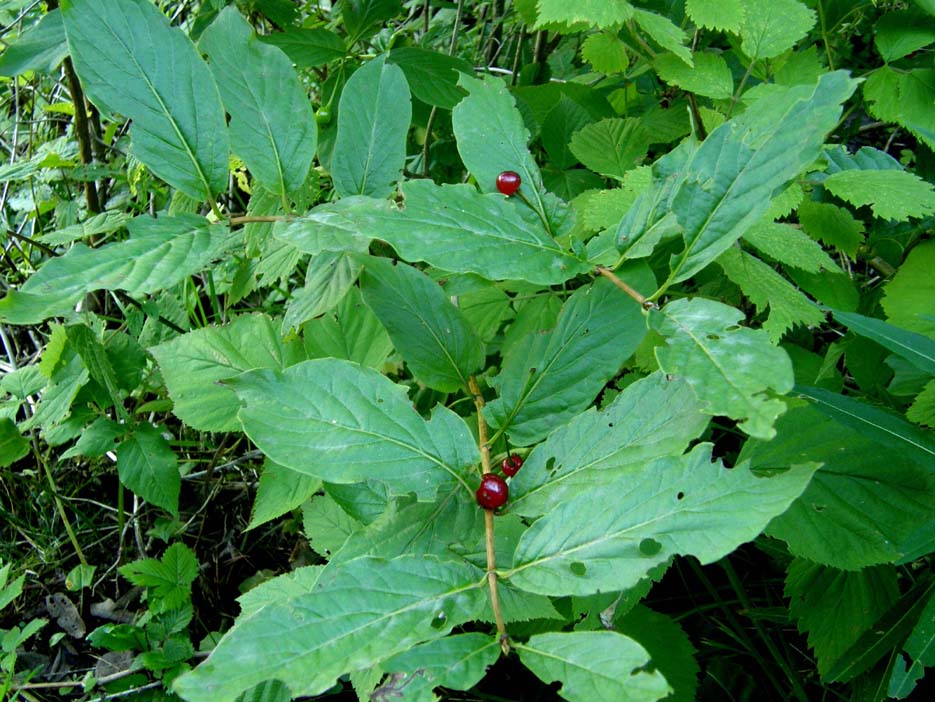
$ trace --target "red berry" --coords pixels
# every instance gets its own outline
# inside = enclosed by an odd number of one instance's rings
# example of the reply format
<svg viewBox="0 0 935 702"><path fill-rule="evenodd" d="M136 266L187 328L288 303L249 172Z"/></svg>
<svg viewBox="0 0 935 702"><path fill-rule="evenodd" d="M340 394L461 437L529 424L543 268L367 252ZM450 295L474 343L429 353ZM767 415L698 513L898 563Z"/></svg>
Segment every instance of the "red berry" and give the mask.
<svg viewBox="0 0 935 702"><path fill-rule="evenodd" d="M521 183L521 178L519 174L513 171L503 171L497 176L496 185L497 189L503 194L509 197L516 193L520 187Z"/></svg>
<svg viewBox="0 0 935 702"><path fill-rule="evenodd" d="M499 476L491 473L487 473L482 476L480 485L476 492L476 498L479 505L486 509L492 510L501 507L507 502L509 495L509 489L505 480Z"/></svg>
<svg viewBox="0 0 935 702"><path fill-rule="evenodd" d="M511 454L501 462L501 467L503 472L506 476L511 477L515 475L523 465L523 458L515 454Z"/></svg>

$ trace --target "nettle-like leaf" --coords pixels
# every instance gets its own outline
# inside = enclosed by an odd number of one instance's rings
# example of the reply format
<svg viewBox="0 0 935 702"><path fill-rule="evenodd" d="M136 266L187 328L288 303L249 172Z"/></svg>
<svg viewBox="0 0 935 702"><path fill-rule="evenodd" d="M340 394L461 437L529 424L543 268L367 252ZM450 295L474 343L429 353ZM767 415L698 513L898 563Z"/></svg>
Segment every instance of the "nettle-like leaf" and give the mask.
<svg viewBox="0 0 935 702"><path fill-rule="evenodd" d="M616 700L623 702L653 702L667 696L672 690L659 671L650 672L642 669L649 663L649 654L638 642L620 633L610 631L596 632L558 632L534 635L527 643L515 645L522 663L546 682L561 682L560 695L570 702L588 702L599 699Z"/></svg>
<svg viewBox="0 0 935 702"><path fill-rule="evenodd" d="M563 2L563 0L540 0L538 7L538 27L552 22L572 24L578 22L583 22L598 28L606 28L621 24L632 18L634 11L633 6L624 0L609 3L604 0L583 0L573 3Z"/></svg>
<svg viewBox="0 0 935 702"><path fill-rule="evenodd" d="M318 695L329 689L340 675L370 666L421 643L442 637L454 627L473 618L483 601L483 573L463 563L444 561L428 556L405 556L392 559L360 558L320 575L313 590L276 597L248 616L239 618L203 664L174 681L173 690L190 702L233 702L242 691L268 679L279 679L288 685L293 696Z"/></svg>
<svg viewBox="0 0 935 702"><path fill-rule="evenodd" d="M914 217L924 217L935 213L935 187L913 174L905 171L889 170L864 171L860 170L845 170L830 175L822 183L823 187L836 196L856 206L870 206L875 216L885 219L904 221Z"/></svg>
<svg viewBox="0 0 935 702"><path fill-rule="evenodd" d="M587 262L564 250L549 236L535 216L530 219L528 209L497 194L480 195L471 185L437 185L427 180L412 180L400 186L405 199L403 209L390 208L382 201L360 201L342 214L362 230L390 243L404 261L424 261L442 270L464 273L475 273L489 280L521 280L546 285L565 281L592 268Z"/></svg>
<svg viewBox="0 0 935 702"><path fill-rule="evenodd" d="M769 390L783 395L792 389L794 379L791 361L783 350L773 345L765 332L737 326L744 316L741 311L711 300L696 298L677 300L650 314L650 326L666 337L666 344L655 349L656 358L664 372L686 379L705 406L704 412L714 415L724 415L740 421L739 427L751 436L769 438L775 434L772 423L786 409L783 401L770 395Z"/></svg>
<svg viewBox="0 0 935 702"><path fill-rule="evenodd" d="M634 7L634 20L641 30L651 37L655 42L690 66L694 65L692 51L685 45L686 37L685 32L664 15Z"/></svg>
<svg viewBox="0 0 935 702"><path fill-rule="evenodd" d="M653 64L660 77L666 82L679 87L688 92L714 99L728 99L733 93L733 78L726 61L721 55L711 52L698 52L693 55L693 66L688 65L682 60L671 54L661 54L655 59Z"/></svg>
<svg viewBox="0 0 935 702"><path fill-rule="evenodd" d="M935 322L931 302L935 297L935 276L931 275L935 267L935 241L922 241L912 249L895 274L884 286L884 294L881 303L889 321L897 326L935 338Z"/></svg>
<svg viewBox="0 0 935 702"><path fill-rule="evenodd" d="M790 599L789 612L796 619L799 630L808 635L809 646L814 650L820 674L825 675L830 668L897 600L899 593L896 570L893 566L878 566L851 572L831 568L797 558L792 561L787 575L784 595Z"/></svg>
<svg viewBox="0 0 935 702"><path fill-rule="evenodd" d="M575 495L590 490L612 489L613 480L617 480L622 468L629 465L636 471L646 462L665 456L678 456L703 430L709 421L689 385L683 380L668 380L660 371L629 386L604 410L589 409L554 431L545 442L536 446L526 459L522 470L511 481L510 511L531 517L546 514Z"/></svg>
<svg viewBox="0 0 935 702"><path fill-rule="evenodd" d="M771 478L756 477L745 463L727 471L719 461L711 463L711 444L699 444L688 455L662 458L642 465L635 471L629 466L619 471L618 489L580 492L539 519L524 533L515 551L513 569L504 574L516 587L548 595L584 595L636 586L652 569L675 555L693 555L704 564L717 560L758 535L775 516L782 514L806 487L818 464L796 465Z"/></svg>
<svg viewBox="0 0 935 702"><path fill-rule="evenodd" d="M935 69L923 68L912 70L896 70L889 66L882 66L871 73L863 87L864 96L869 102L869 112L876 118L902 125L931 148L935 148L935 129L930 118L931 106L935 96Z"/></svg>
<svg viewBox="0 0 935 702"><path fill-rule="evenodd" d="M686 14L697 26L708 29L729 31L736 34L740 32L745 14L746 3L742 0L686 0L685 5Z"/></svg>
<svg viewBox="0 0 935 702"><path fill-rule="evenodd" d="M581 288L566 301L555 328L547 334L534 332L520 345L505 356L502 373L489 381L498 391L498 397L486 406L484 414L490 425L506 430L511 442L520 446L530 445L542 439L570 418L587 408L607 381L617 373L645 336L646 330L641 306L603 278L591 285ZM640 289L652 283L652 275L647 269L634 266L622 275Z"/></svg>
<svg viewBox="0 0 935 702"><path fill-rule="evenodd" d="M256 38L252 28L233 5L223 9L201 37L199 47L206 52L226 109L231 118L229 125L232 149L244 161L252 174L266 189L283 197L300 188L304 183L317 146L317 127L308 97L300 84L288 57L278 48L263 43Z"/></svg>
<svg viewBox="0 0 935 702"><path fill-rule="evenodd" d="M912 404L907 410L906 417L911 421L924 426L935 428L935 378L927 383L921 392L917 395Z"/></svg>
<svg viewBox="0 0 935 702"><path fill-rule="evenodd" d="M147 559L130 563L119 568L120 573L135 585L152 589L150 600L160 600L159 607L164 610L173 609L183 606L191 597L191 587L198 575L198 562L192 550L183 543L175 543L167 548L161 559Z"/></svg>
<svg viewBox="0 0 935 702"><path fill-rule="evenodd" d="M744 18L740 29L741 45L743 51L752 61L773 58L792 48L799 40L803 39L814 25L817 18L816 13L797 0L773 0L765 4L756 0L742 0L744 6Z"/></svg>
<svg viewBox="0 0 935 702"><path fill-rule="evenodd" d="M150 349L160 368L173 403L173 413L190 427L204 431L236 431L240 426L236 416L240 405L232 391L217 382L237 376L244 371L260 368L282 369L306 359L301 345L294 341L285 343L279 334L278 325L265 315L242 315L226 326L199 329L177 337Z"/></svg>
<svg viewBox="0 0 935 702"><path fill-rule="evenodd" d="M581 46L581 58L591 64L595 71L608 74L623 73L629 65L629 61L626 44L613 32L599 32L587 36Z"/></svg>
<svg viewBox="0 0 935 702"><path fill-rule="evenodd" d="M478 461L478 449L464 420L440 405L429 421L422 419L406 398L406 388L396 385L383 375L350 362L333 359L316 359L279 370L261 369L248 372L225 382L233 388L243 405L238 415L247 435L272 460L284 466L334 483L348 483L372 479L385 483L394 494L416 493L422 500L433 500L439 487L457 482L470 492L464 477L465 469Z"/></svg>
<svg viewBox="0 0 935 702"><path fill-rule="evenodd" d="M587 125L574 134L569 145L572 153L587 167L599 173L622 180L646 154L652 139L652 135L644 129L638 119L632 118L627 119L611 118Z"/></svg>
<svg viewBox="0 0 935 702"><path fill-rule="evenodd" d="M768 258L784 265L812 273L817 273L822 270L831 271L839 271L838 266L818 243L800 229L788 224L773 222L761 222L745 232L743 239Z"/></svg>
<svg viewBox="0 0 935 702"><path fill-rule="evenodd" d="M123 290L130 294L148 294L173 286L187 277L202 270L232 247L237 239L225 225L209 223L205 218L192 215L159 218L137 217L128 224L131 235L127 241L110 243L94 250L78 242L66 254L49 260L16 291L8 293L0 302L0 321L15 324L34 324L50 317L67 315L84 295L95 290Z"/></svg>
<svg viewBox="0 0 935 702"><path fill-rule="evenodd" d="M220 95L210 71L187 36L171 26L165 15L148 0L65 0L62 10L71 56L89 99L104 111L121 113L132 119L131 139L134 154L160 178L194 199L203 200L227 188L229 143Z"/></svg>
<svg viewBox="0 0 935 702"><path fill-rule="evenodd" d="M118 473L121 483L141 498L168 511L174 515L178 515L178 504L181 482L177 456L159 430L147 424L141 424L133 429L129 436L116 447Z"/></svg>
<svg viewBox="0 0 935 702"><path fill-rule="evenodd" d="M762 325L773 343L778 343L785 333L795 325L809 325L820 326L824 320L824 315L819 307L772 268L754 256L736 247L731 247L716 260L729 279L739 286L743 292L754 304L758 313L762 313L768 306L770 311L768 318Z"/></svg>
<svg viewBox="0 0 935 702"><path fill-rule="evenodd" d="M485 361L485 347L458 308L454 306L439 285L425 274L406 264L394 265L386 259L370 257L365 260L360 286L364 300L385 327L397 351L401 354L416 378L430 387L446 392L468 388L468 377L480 369Z"/></svg>
<svg viewBox="0 0 935 702"><path fill-rule="evenodd" d="M4 468L11 465L24 456L29 453L30 445L26 438L20 433L15 424L9 417L0 417L0 467Z"/></svg>
<svg viewBox="0 0 935 702"><path fill-rule="evenodd" d="M342 92L339 105L337 134L331 164L332 178L336 192L341 196L366 195L381 198L392 193L405 163L406 149L406 136L411 122L411 98L403 71L396 65L386 63L384 55L369 62L353 74Z"/></svg>
<svg viewBox="0 0 935 702"><path fill-rule="evenodd" d="M795 407L778 420L776 427L777 435L771 442L748 441L737 460L749 460L754 469L780 468L805 461L817 461L822 463L805 492L785 513L770 524L766 533L787 542L792 554L829 566L851 570L877 564L895 562L908 552L911 539L925 541L924 528L930 536L933 532L931 505L935 499L935 477L929 463L919 463L909 455L893 450L892 439L882 441L869 431L849 427L811 407ZM880 461L880 455L887 455L887 461Z"/></svg>
<svg viewBox="0 0 935 702"><path fill-rule="evenodd" d="M682 232L686 248L670 260L671 273L666 285L685 280L704 268L766 214L772 197L820 155L823 138L836 124L841 112L841 103L851 95L857 84L844 71L823 74L816 85L787 87L775 85L761 86L756 89L757 98L743 114L716 128L700 146L673 150L666 157L665 167L658 172L653 187L636 202L634 210L645 210L641 217L626 217L619 232L623 251L673 213Z"/></svg>

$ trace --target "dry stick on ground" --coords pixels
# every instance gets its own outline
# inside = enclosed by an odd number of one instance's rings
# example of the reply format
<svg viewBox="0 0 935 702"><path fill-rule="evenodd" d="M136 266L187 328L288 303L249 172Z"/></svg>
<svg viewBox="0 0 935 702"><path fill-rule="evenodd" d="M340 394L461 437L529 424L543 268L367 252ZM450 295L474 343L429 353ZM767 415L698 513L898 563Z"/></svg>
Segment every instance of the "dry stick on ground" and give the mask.
<svg viewBox="0 0 935 702"><path fill-rule="evenodd" d="M492 607L499 636L501 649L505 655L510 652L510 644L503 617L499 599L494 541L494 510L485 509L485 541L487 568L487 577ZM481 469L482 475L491 472L490 454L488 439L487 425L483 417L484 400L473 374L468 381L469 389L472 394L478 417L479 446L481 454Z"/></svg>

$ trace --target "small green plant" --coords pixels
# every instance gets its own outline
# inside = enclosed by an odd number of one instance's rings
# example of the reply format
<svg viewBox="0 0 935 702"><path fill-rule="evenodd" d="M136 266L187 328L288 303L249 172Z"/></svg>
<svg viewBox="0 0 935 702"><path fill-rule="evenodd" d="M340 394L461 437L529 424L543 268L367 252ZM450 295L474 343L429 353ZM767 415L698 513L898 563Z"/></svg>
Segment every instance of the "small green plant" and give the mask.
<svg viewBox="0 0 935 702"><path fill-rule="evenodd" d="M33 619L20 626L14 625L7 629L0 628L0 699L14 701L21 698L17 686L28 681L34 671L17 671L17 655L20 648L46 625L47 619ZM0 613L4 610L17 598L22 594L25 575L21 575L9 582L11 564L0 565Z"/></svg>

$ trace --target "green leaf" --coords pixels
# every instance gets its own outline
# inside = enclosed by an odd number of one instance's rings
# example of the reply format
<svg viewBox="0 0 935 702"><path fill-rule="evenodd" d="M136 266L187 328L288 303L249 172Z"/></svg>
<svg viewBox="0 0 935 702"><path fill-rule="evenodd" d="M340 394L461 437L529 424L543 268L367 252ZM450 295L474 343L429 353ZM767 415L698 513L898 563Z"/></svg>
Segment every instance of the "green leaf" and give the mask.
<svg viewBox="0 0 935 702"><path fill-rule="evenodd" d="M355 196L342 199L336 202L317 205L301 217L284 222L276 222L272 227L273 236L306 253L317 254L323 251L351 251L364 252L368 249L371 238L366 231L362 230L354 216L355 209L369 205L374 207L389 206L381 202L374 202L366 198Z"/></svg>
<svg viewBox="0 0 935 702"><path fill-rule="evenodd" d="M328 482L350 483L371 478L386 483L395 495L415 492L420 499L433 500L439 487L457 481L468 491L464 470L478 460L478 450L463 419L439 405L428 422L423 419L408 401L405 389L376 372L338 359L318 359L294 365L281 371L270 369L252 370L228 381L243 405L238 415L249 438L273 460L288 468L316 476Z"/></svg>
<svg viewBox="0 0 935 702"><path fill-rule="evenodd" d="M572 152L585 166L604 175L621 179L641 160L645 157L652 139L651 135L643 128L639 119L633 118L623 119L613 118L590 124L579 130L572 138L569 146Z"/></svg>
<svg viewBox="0 0 935 702"><path fill-rule="evenodd" d="M880 54L887 63L895 61L934 42L935 42L935 18L916 10L896 10L885 13L874 25L874 42Z"/></svg>
<svg viewBox="0 0 935 702"><path fill-rule="evenodd" d="M917 623L903 646L903 651L912 659L912 664L898 685L894 685L891 680L890 696L901 699L908 696L915 688L916 682L925 675L925 668L935 666L935 592L928 599L925 607L920 615Z"/></svg>
<svg viewBox="0 0 935 702"><path fill-rule="evenodd" d="M561 697L572 702L592 702L597 699L616 700L623 702L653 702L667 696L672 690L660 672L642 670L650 661L648 652L637 642L625 635L610 631L596 632L558 632L534 635L527 643L515 645L522 663L545 682L561 682Z"/></svg>
<svg viewBox="0 0 935 702"><path fill-rule="evenodd" d="M812 407L794 407L776 423L777 436L770 442L748 441L737 460L748 460L756 469L774 469L809 461L823 462L806 490L787 512L770 524L767 534L788 542L792 554L826 565L850 570L898 560L908 547L903 545L916 530L931 520L931 504L935 497L935 475L932 470L878 441L872 434L845 425Z"/></svg>
<svg viewBox="0 0 935 702"><path fill-rule="evenodd" d="M134 429L127 438L116 447L117 465L120 482L141 498L168 511L174 515L178 515L178 504L181 482L177 457L159 429L147 424L141 424Z"/></svg>
<svg viewBox="0 0 935 702"><path fill-rule="evenodd" d="M743 239L767 257L779 263L812 273L818 273L823 270L836 272L840 270L835 262L816 242L800 229L788 224L764 221L752 227L743 235Z"/></svg>
<svg viewBox="0 0 935 702"><path fill-rule="evenodd" d="M324 28L289 27L283 32L278 32L258 37L260 41L280 48L298 68L312 68L342 58L347 50L343 40L332 31Z"/></svg>
<svg viewBox="0 0 935 702"><path fill-rule="evenodd" d="M363 528L362 524L345 512L331 496L326 493L322 495L314 495L302 505L303 523L303 530L309 541L310 547L327 560L333 553L338 551L349 537Z"/></svg>
<svg viewBox="0 0 935 702"><path fill-rule="evenodd" d="M906 171L886 170L845 170L833 174L823 181L823 187L836 196L858 207L870 206L875 217L904 222L913 217L924 217L935 213L935 186Z"/></svg>
<svg viewBox="0 0 935 702"><path fill-rule="evenodd" d="M84 221L58 230L46 233L38 237L44 243L55 246L59 245L70 244L78 240L102 234L109 234L125 227L131 219L129 214L114 210L109 210L90 217Z"/></svg>
<svg viewBox="0 0 935 702"><path fill-rule="evenodd" d="M390 208L381 201L362 201L344 213L360 228L390 243L404 261L424 261L437 268L454 272L475 273L489 280L512 279L547 285L562 282L591 269L586 262L563 250L543 229L540 222L522 203L518 204L498 194L481 195L470 185L437 185L427 180L409 180L400 186L405 197L403 210Z"/></svg>
<svg viewBox="0 0 935 702"><path fill-rule="evenodd" d="M130 563L119 568L120 573L135 585L151 589L150 598L160 600L163 611L180 607L191 599L191 585L199 575L198 562L193 552L184 543L175 543L167 548L161 559L147 559Z"/></svg>
<svg viewBox="0 0 935 702"><path fill-rule="evenodd" d="M50 381L42 393L39 404L32 416L20 425L21 430L27 431L36 426L41 426L46 433L68 417L72 411L72 404L81 388L87 384L90 378L89 373L77 352L70 345L61 350L61 358L50 375ZM65 338L65 331L62 327L61 336Z"/></svg>
<svg viewBox="0 0 935 702"><path fill-rule="evenodd" d="M309 358L337 358L355 362L368 367L379 370L393 349L393 343L375 315L363 302L358 287L351 287L337 307L320 318L308 322L304 329L304 342Z"/></svg>
<svg viewBox="0 0 935 702"><path fill-rule="evenodd" d="M257 527L297 508L319 490L322 484L320 480L306 474L286 468L274 462L266 460L260 476L256 496L247 530Z"/></svg>
<svg viewBox="0 0 935 702"><path fill-rule="evenodd" d="M910 362L917 368L935 377L935 340L923 335L905 330L881 320L857 314L832 310L835 319L856 333L876 342Z"/></svg>
<svg viewBox="0 0 935 702"><path fill-rule="evenodd" d="M932 466L932 461L935 457L935 436L906 422L899 416L849 397L843 396L819 388L796 386L796 393L812 401L819 411L841 423L855 429L862 434L887 447L887 454L891 457L904 457L923 466Z"/></svg>
<svg viewBox="0 0 935 702"><path fill-rule="evenodd" d="M635 640L649 652L653 665L664 677L673 691L669 697L665 698L667 702L695 702L698 682L699 665L695 658L696 651L687 635L679 624L670 617L654 611L643 605L637 605L624 616L614 617L614 628L622 631Z"/></svg>
<svg viewBox="0 0 935 702"><path fill-rule="evenodd" d="M689 157L671 199L671 208L683 230L685 249L671 261L670 284L687 279L706 266L763 217L769 206L771 197L818 157L825 136L836 124L841 112L840 105L853 91L857 84L843 70L822 75L816 86L764 86L764 94L741 115L715 129Z"/></svg>
<svg viewBox="0 0 935 702"><path fill-rule="evenodd" d="M724 415L740 421L739 427L751 436L769 438L774 435L773 422L785 409L784 401L771 396L770 389L781 395L789 392L793 385L792 364L783 350L771 344L767 333L738 326L744 314L735 308L701 298L689 298L673 301L660 310L650 314L650 327L666 337L666 344L656 348L655 355L663 371L685 379L705 405L704 411L713 415Z"/></svg>
<svg viewBox="0 0 935 702"><path fill-rule="evenodd" d="M714 30L722 30L739 34L744 21L746 4L744 0L686 0L685 7L686 13L697 26Z"/></svg>
<svg viewBox="0 0 935 702"><path fill-rule="evenodd" d="M713 562L756 537L773 518L784 512L806 487L818 464L794 465L787 471L770 478L756 477L744 463L727 471L719 461L711 463L711 444L699 444L686 456L666 457L642 464L635 472L629 465L622 470L615 490L584 490L536 521L523 535L514 555L514 568L504 576L521 589L548 595L584 595L633 587L655 567L675 555L693 555L704 564Z"/></svg>
<svg viewBox="0 0 935 702"><path fill-rule="evenodd" d="M824 321L824 314L819 307L772 268L757 258L733 246L716 259L728 278L739 286L744 294L755 306L758 313L762 313L768 306L770 311L768 319L762 325L773 343L778 343L787 331L797 325L820 326Z"/></svg>
<svg viewBox="0 0 935 702"><path fill-rule="evenodd" d="M391 678L378 689L388 693L395 685L405 688L406 699L417 699L415 693L430 694L432 689L438 687L454 690L468 690L482 680L488 668L494 664L500 655L500 645L495 637L475 632L453 635L424 643L397 655L380 665L387 673L402 673L406 675L401 679ZM418 689L413 691L410 686Z"/></svg>
<svg viewBox="0 0 935 702"><path fill-rule="evenodd" d="M881 304L890 322L902 328L922 333L935 339L935 320L929 319L933 314L931 302L935 297L935 276L931 275L935 267L935 241L922 241L912 249L895 274L884 286L884 293Z"/></svg>
<svg viewBox="0 0 935 702"><path fill-rule="evenodd" d="M483 600L483 591L479 589L480 574L465 564L442 561L426 556L404 556L390 560L364 558L346 563L321 576L314 590L275 599L250 617L241 617L219 643L208 660L174 681L173 690L189 702L233 702L241 691L274 677L286 683L294 696L317 695L329 690L339 675L368 667L422 642L442 637L457 625L472 618Z"/></svg>
<svg viewBox="0 0 935 702"><path fill-rule="evenodd" d="M623 73L629 67L629 61L626 44L615 34L611 32L599 32L588 36L584 41L581 48L581 58L590 63L594 71L607 74Z"/></svg>
<svg viewBox="0 0 935 702"><path fill-rule="evenodd" d="M814 650L820 674L824 676L830 668L898 599L899 591L895 567L879 566L851 572L826 567L797 557L792 561L787 575L784 594L790 601L789 610L800 631L807 634L809 646Z"/></svg>
<svg viewBox="0 0 935 702"><path fill-rule="evenodd" d="M86 324L76 324L66 328L68 342L81 358L83 363L89 372L90 378L103 387L117 411L125 420L128 418L122 404L122 398L118 385L118 378L107 354L104 346L91 329Z"/></svg>
<svg viewBox="0 0 935 702"><path fill-rule="evenodd" d="M528 455L522 469L510 482L510 511L532 517L547 514L577 494L590 490L600 490L606 478L617 478L626 465L638 471L645 462L661 457L679 455L707 427L708 419L687 383L679 379L667 380L664 374L656 373L629 385L603 412L591 408L557 429Z"/></svg>
<svg viewBox="0 0 935 702"><path fill-rule="evenodd" d="M406 138L411 118L411 103L409 89L403 72L398 66L386 63L385 56L379 56L356 71L344 87L339 104L337 134L331 162L332 179L336 191L340 196L365 195L383 198L391 194L404 166L406 154Z"/></svg>
<svg viewBox="0 0 935 702"><path fill-rule="evenodd" d="M931 428L935 428L935 379L932 379L916 397L912 404L908 409L906 413L907 419L914 422Z"/></svg>
<svg viewBox="0 0 935 702"><path fill-rule="evenodd" d="M551 167L558 170L569 168L577 163L577 159L569 150L569 144L574 134L588 124L593 121L585 108L563 94L559 100L549 112L542 124L540 140L548 155Z"/></svg>
<svg viewBox="0 0 935 702"><path fill-rule="evenodd" d="M239 406L236 395L217 382L239 375L243 371L259 368L283 369L305 359L298 342L284 343L278 331L278 325L264 315L241 315L229 324L221 327L207 327L177 337L150 349L160 368L173 403L173 413L191 428L206 431L234 431L240 427L236 417Z"/></svg>
<svg viewBox="0 0 935 702"><path fill-rule="evenodd" d="M468 388L468 377L482 367L485 359L485 347L458 308L454 306L438 284L417 269L402 263L395 265L385 258L368 257L365 262L360 286L364 301L376 315L386 329L396 349L402 356L416 378L430 387L447 393Z"/></svg>
<svg viewBox="0 0 935 702"><path fill-rule="evenodd" d="M0 468L5 468L11 465L29 453L30 444L21 434L12 420L7 417L0 417Z"/></svg>
<svg viewBox="0 0 935 702"><path fill-rule="evenodd" d="M346 253L325 251L315 256L309 261L304 287L294 291L292 297L289 301L282 323L282 332L287 333L290 329L298 328L306 322L332 309L340 302L357 280L361 267L358 260Z"/></svg>
<svg viewBox="0 0 935 702"><path fill-rule="evenodd" d="M869 111L874 117L889 122L896 122L906 128L931 148L935 148L935 129L930 118L931 106L935 98L935 70L925 68L907 71L896 71L888 66L883 66L872 72L863 86L864 97L869 101Z"/></svg>
<svg viewBox="0 0 935 702"><path fill-rule="evenodd" d="M358 40L369 38L379 27L392 18L399 12L400 8L396 0L340 0L341 16L348 35L348 43L352 45Z"/></svg>
<svg viewBox="0 0 935 702"><path fill-rule="evenodd" d="M84 295L95 290L122 290L135 295L155 292L172 286L206 267L230 248L237 238L225 225L211 224L204 218L193 215L157 218L139 217L129 222L131 237L127 241L108 244L94 250L78 242L62 256L51 259L18 290L7 294L0 302L0 321L15 324L33 324L50 317L67 315Z"/></svg>
<svg viewBox="0 0 935 702"><path fill-rule="evenodd" d="M856 256L858 248L864 241L864 225L847 210L831 203L824 203L806 199L799 206L797 212L798 218L802 228L808 235L853 257Z"/></svg>
<svg viewBox="0 0 935 702"><path fill-rule="evenodd" d="M679 87L688 92L714 99L727 99L733 95L733 78L726 61L720 54L709 52L698 52L693 55L694 66L687 65L684 61L669 53L658 55L653 64L660 77L666 82Z"/></svg>
<svg viewBox="0 0 935 702"><path fill-rule="evenodd" d="M578 22L583 22L600 29L612 27L624 23L634 15L634 9L630 3L623 0L609 3L604 0L582 0L572 3L564 2L560 0L539 0L537 28L549 23L561 23L572 24Z"/></svg>
<svg viewBox="0 0 935 702"><path fill-rule="evenodd" d="M773 0L765 4L757 0L741 0L745 6L743 23L740 31L742 51L753 61L774 58L791 48L807 35L816 22L816 13L797 0Z"/></svg>
<svg viewBox="0 0 935 702"><path fill-rule="evenodd" d="M686 33L664 15L634 7L633 18L642 31L649 35L656 42L691 67L693 64L693 58L691 50L684 45L686 38Z"/></svg>
<svg viewBox="0 0 935 702"><path fill-rule="evenodd" d="M501 374L489 381L498 391L498 398L487 404L484 414L491 426L506 430L511 442L519 446L531 445L546 437L551 431L588 407L605 384L634 352L646 333L641 306L603 278L591 285L580 288L565 302L554 330L547 334L534 333L505 357ZM622 276L641 289L652 283L651 273L645 268L631 266Z"/></svg>
<svg viewBox="0 0 935 702"><path fill-rule="evenodd" d="M160 178L192 198L202 201L227 188L229 147L227 130L218 89L209 70L186 35L171 26L166 16L148 0L68 0L62 9L72 59L89 99L104 110L118 112L132 119L131 133L133 153Z"/></svg>
<svg viewBox="0 0 935 702"><path fill-rule="evenodd" d="M61 12L56 9L48 12L34 25L26 29L11 43L7 44L0 58L0 76L14 77L29 71L37 71L43 73L52 73L68 54L68 48L65 42L65 31Z"/></svg>
<svg viewBox="0 0 935 702"><path fill-rule="evenodd" d="M300 567L264 582L252 588L237 598L241 611L241 617L245 618L253 615L268 606L275 605L281 601L309 594L313 591L326 566L317 565Z"/></svg>
<svg viewBox="0 0 935 702"><path fill-rule="evenodd" d="M471 64L460 58L416 47L406 47L391 50L387 60L401 68L414 97L427 104L451 110L466 94L458 86L459 74L473 75L473 69Z"/></svg>
<svg viewBox="0 0 935 702"><path fill-rule="evenodd" d="M198 45L207 55L225 107L230 116L230 136L232 149L242 159L258 182L269 191L284 197L300 188L305 182L317 145L317 127L308 97L300 85L290 61L281 50L258 41L251 26L232 5L222 11L201 37Z"/></svg>

